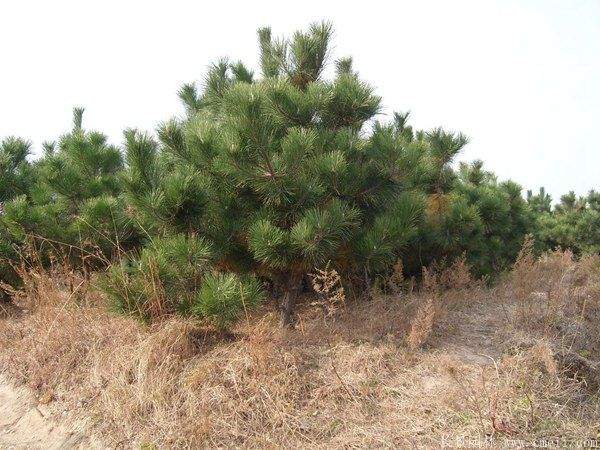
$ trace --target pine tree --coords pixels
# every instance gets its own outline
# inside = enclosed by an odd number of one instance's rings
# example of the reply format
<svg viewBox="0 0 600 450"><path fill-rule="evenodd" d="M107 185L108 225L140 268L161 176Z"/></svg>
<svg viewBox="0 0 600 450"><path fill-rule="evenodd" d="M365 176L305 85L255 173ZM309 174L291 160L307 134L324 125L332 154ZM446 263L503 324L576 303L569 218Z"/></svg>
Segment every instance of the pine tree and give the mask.
<svg viewBox="0 0 600 450"><path fill-rule="evenodd" d="M573 190L561 197L561 202L555 206L554 210L538 212L536 219L535 235L543 250L570 249L577 255L592 254L600 253L600 221L599 194L591 190L586 197L577 197Z"/></svg>
<svg viewBox="0 0 600 450"><path fill-rule="evenodd" d="M552 206L552 200L550 195L546 192L544 187L540 187L538 194L534 195L531 190L527 190L527 201L530 207L534 212L539 213L550 213Z"/></svg>
<svg viewBox="0 0 600 450"><path fill-rule="evenodd" d="M590 190L587 197L587 205L589 205L589 208L595 211L596 211L600 212L600 192L598 192L594 190Z"/></svg>
<svg viewBox="0 0 600 450"><path fill-rule="evenodd" d="M412 253L423 255L420 259L421 263L451 261L465 254L476 275L492 275L509 266L517 255L525 237L531 230L533 219L526 203L521 195L521 187L512 181L499 183L494 174L483 169L483 161L475 161L471 164L461 163L457 174L451 178L452 183L447 189L440 204L439 196L430 196L437 201L435 208L429 208L428 220L421 228L419 247Z"/></svg>
<svg viewBox="0 0 600 450"><path fill-rule="evenodd" d="M153 135L129 128L124 134L124 152L108 143L104 134L83 129L83 109L75 108L72 130L55 143L44 144L44 155L33 163L28 162L29 143L10 137L0 147L0 193L4 208L0 220L0 252L17 262L25 258L31 241L46 262L55 251L64 252L72 264L99 269L111 265L99 281L117 311L152 321L174 314L198 317L224 329L265 298L265 287L280 295L283 322L293 325L295 302L310 272L328 265L338 271L349 288L364 288L377 277L386 275L399 259L407 275L418 275L423 267L465 256L478 275L492 275L510 265L528 232L544 229L540 241L549 247L568 243L580 253L597 249L598 195L592 192L583 200L570 193L553 212L544 189L524 201L518 184L500 181L478 161L453 168L453 161L468 141L464 135L439 129L417 130L408 123L409 113L396 112L387 120L382 119L381 100L370 85L362 81L350 58L337 59L329 72L332 27L320 22L287 38L275 38L268 27L258 30L260 73L255 73L241 62L222 59L210 66L202 84L184 84L179 93L186 114L163 122Z"/></svg>
<svg viewBox="0 0 600 450"><path fill-rule="evenodd" d="M0 281L11 284L16 284L18 277L12 265L19 259L18 248L18 243L14 242L10 233L4 224L5 218L5 203L10 201L20 196L28 196L36 176L34 168L27 158L30 154L31 144L23 139L10 137L3 140L0 144ZM5 299L5 294L0 290L0 300Z"/></svg>
<svg viewBox="0 0 600 450"><path fill-rule="evenodd" d="M570 192L561 196L561 200L559 204L555 205L555 209L557 213L568 213L576 211L584 210L587 205L587 197L577 197L574 191L570 191Z"/></svg>
<svg viewBox="0 0 600 450"><path fill-rule="evenodd" d="M72 131L62 136L57 144L49 143L44 144L44 155L28 171L35 170L36 176L27 180L27 192L23 192L5 203L2 221L2 228L11 241L23 245L28 242L34 243L37 254L44 259L52 252L63 252L72 260L82 261L86 256L97 254L95 261L110 257L122 247L126 249L130 242L138 239L136 227L126 215L124 199L120 197L121 186L120 175L123 168L123 159L119 149L108 144L105 135L95 131L86 131L82 126L83 108L75 108ZM25 146L21 145L21 154L25 153Z"/></svg>
<svg viewBox="0 0 600 450"><path fill-rule="evenodd" d="M259 29L261 79L240 63L223 60L210 67L201 89L186 84L179 93L188 113L183 120L169 120L158 129L159 142L138 131L126 132L127 176L128 193L142 222L159 234L183 233L208 239L216 250L215 265L239 273L252 272L280 287L284 293L282 301L283 321L291 325L296 297L307 272L329 263L351 275L375 274L392 264L415 238L425 210L426 192L420 188L422 178L440 188L448 184L448 164L465 139L439 130L414 137L404 115L398 114L390 125L373 121L380 110L380 98L357 75L348 58L337 62L335 75L330 81L323 76L329 56L331 26L323 22L293 35L291 39L274 39L269 28Z"/></svg>
<svg viewBox="0 0 600 450"><path fill-rule="evenodd" d="M29 189L35 178L34 170L32 166L26 158L30 155L31 143L19 138L10 137L3 140L0 144L0 204L10 200L20 195L28 195Z"/></svg>

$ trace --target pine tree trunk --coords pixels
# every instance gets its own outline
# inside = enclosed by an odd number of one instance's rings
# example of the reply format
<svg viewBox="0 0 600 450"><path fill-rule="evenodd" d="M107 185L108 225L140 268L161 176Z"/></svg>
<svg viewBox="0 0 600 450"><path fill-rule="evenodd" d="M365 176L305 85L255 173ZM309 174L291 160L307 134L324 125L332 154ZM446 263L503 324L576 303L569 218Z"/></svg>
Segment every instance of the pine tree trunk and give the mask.
<svg viewBox="0 0 600 450"><path fill-rule="evenodd" d="M284 285L284 292L281 303L281 314L282 324L290 328L294 328L295 321L294 318L294 313L296 301L299 291L302 278L294 274L289 274Z"/></svg>

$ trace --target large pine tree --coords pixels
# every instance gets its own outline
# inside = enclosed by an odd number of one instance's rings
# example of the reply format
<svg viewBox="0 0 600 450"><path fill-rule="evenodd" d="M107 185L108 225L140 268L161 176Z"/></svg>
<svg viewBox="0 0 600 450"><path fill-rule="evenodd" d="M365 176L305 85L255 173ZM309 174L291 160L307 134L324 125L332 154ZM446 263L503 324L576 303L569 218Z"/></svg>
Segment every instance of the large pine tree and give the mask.
<svg viewBox="0 0 600 450"><path fill-rule="evenodd" d="M330 55L331 25L322 22L287 39L274 39L269 28L259 29L261 76L257 76L241 63L222 60L211 67L200 90L194 85L186 85L179 91L187 112L185 119L165 122L158 131L159 143L143 133L132 131L126 133L128 191L141 221L158 234L183 233L203 237L214 244L216 267L239 272L251 271L279 286L284 293L282 301L283 321L291 324L294 304L305 274L328 263L348 274L363 276L383 270L401 256L403 250L416 238L419 225L424 219L427 194L450 188L452 175L448 164L466 141L463 136L437 130L431 133L414 133L406 123L407 115L397 114L391 124L373 121L381 111L380 100L371 87L359 78L348 58L336 61L332 79L324 76Z"/></svg>

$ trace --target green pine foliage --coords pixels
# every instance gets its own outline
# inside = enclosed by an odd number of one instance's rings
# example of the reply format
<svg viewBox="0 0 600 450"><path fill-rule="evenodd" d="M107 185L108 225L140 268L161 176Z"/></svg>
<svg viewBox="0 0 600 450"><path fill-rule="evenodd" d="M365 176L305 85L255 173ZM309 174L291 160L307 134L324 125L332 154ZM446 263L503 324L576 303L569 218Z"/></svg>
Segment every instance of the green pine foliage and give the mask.
<svg viewBox="0 0 600 450"><path fill-rule="evenodd" d="M249 311L261 303L264 298L264 291L260 282L252 276L239 276L233 273L211 273L206 275L196 296L194 306L192 311L195 316L209 320L221 329L225 329Z"/></svg>
<svg viewBox="0 0 600 450"><path fill-rule="evenodd" d="M176 313L187 314L193 304L193 292L200 286L205 273L209 270L214 259L212 246L204 240L184 235L176 235L152 239L136 259L123 259L110 268L106 276L101 281L101 286L108 294L115 309L122 313L134 314L148 320Z"/></svg>
<svg viewBox="0 0 600 450"><path fill-rule="evenodd" d="M532 231L533 218L528 205L521 195L521 187L512 181L498 182L493 173L483 170L483 161L476 161L470 164L461 163L456 173L450 170L438 172L445 178L446 188L441 187L439 180L434 183L436 191L429 195L426 220L421 227L417 244L404 263L408 272L417 274L422 266L426 266L435 261L439 263L452 261L464 254L476 275L481 276L490 276L509 267L514 261L522 245L526 235Z"/></svg>
<svg viewBox="0 0 600 450"><path fill-rule="evenodd" d="M571 249L576 255L595 254L600 253L600 195L592 189L586 197L577 197L573 191L562 196L560 202L551 210L547 208L542 210L536 209L536 220L535 235L541 249ZM530 202L536 202L535 196ZM548 198L547 202L550 203L552 199Z"/></svg>
<svg viewBox="0 0 600 450"><path fill-rule="evenodd" d="M329 54L331 27L327 24L316 24L307 31L294 34L291 39L273 39L268 29L260 30L262 78L257 77L241 64L223 60L210 67L201 90L189 84L182 89L180 95L186 106L187 116L182 120L169 120L158 129L159 143L140 132L128 131L126 140L128 193L142 222L155 233L185 233L203 236L220 249L215 264L240 273L252 272L290 292L309 271L329 262L351 274L381 271L393 263L416 236L424 214L426 192L420 186L421 180L442 185L447 183L448 164L465 139L439 130L415 140L401 119L391 125L374 122L382 101L351 68L349 60L341 61L332 80L323 77Z"/></svg>
<svg viewBox="0 0 600 450"><path fill-rule="evenodd" d="M18 284L18 278L13 266L18 263L19 255L18 244L4 224L5 211L7 203L18 197L27 198L30 194L30 189L36 178L35 168L27 159L31 151L31 144L23 139L12 137L0 141L0 280L10 284ZM0 299L5 297L1 292Z"/></svg>
<svg viewBox="0 0 600 450"><path fill-rule="evenodd" d="M501 182L478 161L456 166L455 160L468 141L464 135L440 129L416 130L409 123L409 114L397 112L387 119L382 113L381 100L372 87L361 79L350 58L331 59L332 26L319 22L286 38L275 38L268 27L258 30L260 70L255 73L241 62L222 59L210 66L201 84L186 84L178 91L186 114L163 122L152 135L132 128L125 131L123 149L110 145L102 133L83 129L83 109L75 108L72 129L55 143L44 144L44 155L30 163L30 143L9 137L0 144L0 275L3 282L19 283L12 266L27 261L32 247L41 263L48 263L56 253L63 253L71 264L102 271L99 283L117 311L151 322L173 314L195 317L225 329L269 296L279 292L284 321L291 325L297 295L306 285L307 275L320 267L333 266L350 288L363 288L379 276L385 276L400 259L407 275L419 275L423 267L465 256L477 276L493 276L512 264L527 234L535 234L539 250L569 246L578 254L600 251L600 194L592 191L585 199L568 193L553 210L550 197L543 189L523 199L520 186L510 181Z"/></svg>
<svg viewBox="0 0 600 450"><path fill-rule="evenodd" d="M33 183L35 179L35 171L32 165L27 159L31 152L31 143L22 139L13 137L9 137L0 142L0 202L4 203L20 195L28 195L30 187Z"/></svg>
<svg viewBox="0 0 600 450"><path fill-rule="evenodd" d="M121 195L122 183L120 179L123 168L123 159L119 148L108 144L105 136L98 132L84 130L82 126L83 109L75 108L72 131L62 136L56 144L44 144L44 155L33 164L28 164L24 158L26 146L21 145L20 157L23 161L13 166L18 170L9 171L3 170L3 177L12 177L11 197L3 201L3 212L0 222L1 233L14 245L18 243L24 251L20 255L26 257L28 252L35 252L35 257L43 262L48 260L51 254L61 254L68 257L71 261L81 263L85 260L94 266L106 262L116 254L133 246L139 239L138 228L133 220L127 216L125 198ZM20 141L13 140L10 148Z"/></svg>
<svg viewBox="0 0 600 450"><path fill-rule="evenodd" d="M244 311L249 310L261 302L264 297L262 286L256 278L250 275L241 276L233 273L220 273L215 270L215 249L205 239L183 234L176 235L154 238L142 251L138 259L123 260L112 266L100 282L100 286L111 299L113 308L119 313L133 315L150 322L175 314L209 320L220 328L224 328L236 320Z"/></svg>
<svg viewBox="0 0 600 450"><path fill-rule="evenodd" d="M468 260L479 275L492 275L508 268L512 265L522 246L526 236L531 230L533 218L526 202L521 195L521 187L512 181L498 182L491 173L482 171L481 162L477 161L471 165L461 165L461 182L457 186L457 192L466 198L468 204L476 209L477 217L479 222L477 226L480 231L474 242L468 243L466 249L468 256Z"/></svg>
<svg viewBox="0 0 600 450"><path fill-rule="evenodd" d="M528 189L526 198L529 206L533 212L538 214L551 212L552 206L552 200L550 195L546 192L544 187L540 187L538 194L534 195L532 191Z"/></svg>

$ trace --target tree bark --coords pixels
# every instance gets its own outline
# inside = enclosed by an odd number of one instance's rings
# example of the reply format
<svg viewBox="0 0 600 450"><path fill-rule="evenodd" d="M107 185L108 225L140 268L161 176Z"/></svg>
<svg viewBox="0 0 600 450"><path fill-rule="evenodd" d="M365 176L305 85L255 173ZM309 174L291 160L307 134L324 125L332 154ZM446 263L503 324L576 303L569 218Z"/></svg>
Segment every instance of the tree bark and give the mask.
<svg viewBox="0 0 600 450"><path fill-rule="evenodd" d="M294 274L289 274L284 285L284 291L281 303L281 319L283 325L290 328L294 328L295 324L295 319L294 314L296 301L300 287L300 283L302 278Z"/></svg>

